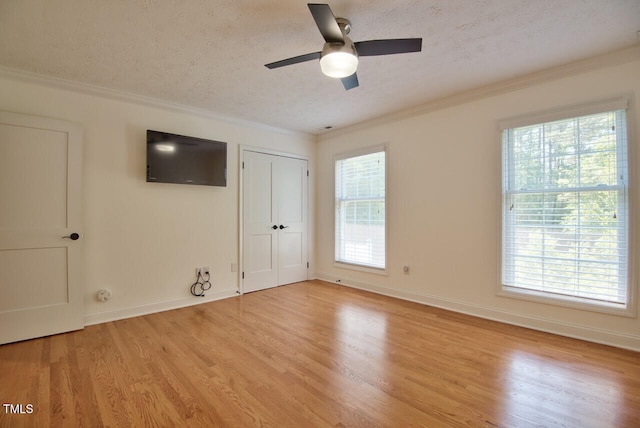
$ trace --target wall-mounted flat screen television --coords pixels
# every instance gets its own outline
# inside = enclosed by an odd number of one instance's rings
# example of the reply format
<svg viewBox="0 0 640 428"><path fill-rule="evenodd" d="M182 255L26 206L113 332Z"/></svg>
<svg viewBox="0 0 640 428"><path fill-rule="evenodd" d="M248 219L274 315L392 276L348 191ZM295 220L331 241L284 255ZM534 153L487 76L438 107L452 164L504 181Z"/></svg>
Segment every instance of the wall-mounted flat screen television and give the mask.
<svg viewBox="0 0 640 428"><path fill-rule="evenodd" d="M192 137L151 130L147 130L147 182L154 182L184 184L216 186L226 186L227 170L227 143L223 142Z"/></svg>

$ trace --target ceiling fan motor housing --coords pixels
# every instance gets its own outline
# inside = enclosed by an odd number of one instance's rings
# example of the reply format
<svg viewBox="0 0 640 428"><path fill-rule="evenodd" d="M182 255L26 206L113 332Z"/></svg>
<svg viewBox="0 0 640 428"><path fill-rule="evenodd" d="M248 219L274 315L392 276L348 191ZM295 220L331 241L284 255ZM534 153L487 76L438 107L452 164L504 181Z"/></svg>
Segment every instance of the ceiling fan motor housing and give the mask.
<svg viewBox="0 0 640 428"><path fill-rule="evenodd" d="M335 19L343 34L345 36L349 34L351 30L351 23L348 19L339 17Z"/></svg>

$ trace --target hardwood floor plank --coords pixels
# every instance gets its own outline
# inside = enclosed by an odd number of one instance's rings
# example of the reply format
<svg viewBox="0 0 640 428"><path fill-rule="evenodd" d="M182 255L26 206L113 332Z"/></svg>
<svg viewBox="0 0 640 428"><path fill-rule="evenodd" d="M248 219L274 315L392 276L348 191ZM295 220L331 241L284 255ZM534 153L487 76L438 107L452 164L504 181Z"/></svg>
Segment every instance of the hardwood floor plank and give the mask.
<svg viewBox="0 0 640 428"><path fill-rule="evenodd" d="M640 427L640 354L494 322L319 281L308 281L197 306L87 327L81 331L0 346L0 399L3 403L33 405L33 414L0 413L0 427L60 426L89 427L189 426L198 427L373 427L421 426L426 427Z"/></svg>

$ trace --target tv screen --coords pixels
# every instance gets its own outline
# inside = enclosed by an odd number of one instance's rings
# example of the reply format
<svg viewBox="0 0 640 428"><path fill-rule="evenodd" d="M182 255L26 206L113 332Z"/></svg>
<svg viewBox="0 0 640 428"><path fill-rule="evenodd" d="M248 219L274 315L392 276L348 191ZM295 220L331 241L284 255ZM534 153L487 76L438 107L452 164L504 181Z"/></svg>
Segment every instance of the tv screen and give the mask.
<svg viewBox="0 0 640 428"><path fill-rule="evenodd" d="M227 154L227 143L217 141L179 135L157 131L147 130L147 182L154 182L217 186L226 186Z"/></svg>

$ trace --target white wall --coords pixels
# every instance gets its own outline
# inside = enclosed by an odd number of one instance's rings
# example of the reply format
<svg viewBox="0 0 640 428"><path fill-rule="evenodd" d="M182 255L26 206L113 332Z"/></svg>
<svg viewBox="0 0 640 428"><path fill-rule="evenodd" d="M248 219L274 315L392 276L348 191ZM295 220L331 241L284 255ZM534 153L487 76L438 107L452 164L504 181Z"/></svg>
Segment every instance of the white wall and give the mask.
<svg viewBox="0 0 640 428"><path fill-rule="evenodd" d="M87 324L187 305L235 295L239 285L239 275L231 271L231 264L239 261L239 187L238 158L240 145L256 146L309 157L312 173L315 165L315 138L307 135L284 132L203 115L197 112L152 102L140 102L139 98L89 88L89 93L72 85L3 75L0 79L0 110L59 119L80 123L84 129L83 181L85 316ZM226 188L203 186L176 185L146 182L146 129L152 129L228 142L228 183ZM214 285L205 298L191 297L188 289L195 280L195 267L210 266ZM111 288L114 297L106 303L96 301L95 294L101 288ZM314 238L309 236L310 256L313 261ZM314 192L311 186L309 200L314 201Z"/></svg>
<svg viewBox="0 0 640 428"><path fill-rule="evenodd" d="M497 123L501 119L630 94L636 107L640 90L640 60L637 55L635 60L545 80L511 91L392 120L386 119L319 137L317 167L322 172L317 189L317 230L328 231L317 236L317 274L319 278L343 283L378 292L516 324L640 350L640 321L636 318L622 317L500 297L496 295L499 281L500 173L500 136ZM333 263L334 242L333 237L333 158L335 154L382 143L387 144L388 174L388 275L384 276L336 267ZM638 110L634 108L629 119L636 128L640 125ZM640 165L636 137L631 142L636 165ZM638 201L638 182L633 182L634 196ZM401 267L410 264L410 274L404 274Z"/></svg>

